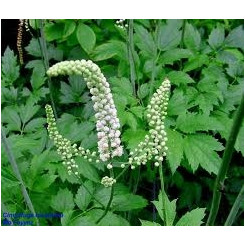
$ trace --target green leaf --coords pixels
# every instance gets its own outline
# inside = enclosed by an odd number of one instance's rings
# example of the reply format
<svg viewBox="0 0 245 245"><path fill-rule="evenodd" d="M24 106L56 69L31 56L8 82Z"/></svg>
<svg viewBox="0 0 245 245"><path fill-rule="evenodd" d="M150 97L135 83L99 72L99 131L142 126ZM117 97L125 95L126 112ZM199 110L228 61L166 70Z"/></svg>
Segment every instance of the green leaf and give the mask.
<svg viewBox="0 0 245 245"><path fill-rule="evenodd" d="M189 212L188 212L180 218L180 219L176 224L176 226L199 226L204 222L202 221L205 216L205 208L197 208L193 210Z"/></svg>
<svg viewBox="0 0 245 245"><path fill-rule="evenodd" d="M136 131L138 123L137 124L137 120L135 116L130 112L125 112L125 114L124 114L126 118L126 124L134 131Z"/></svg>
<svg viewBox="0 0 245 245"><path fill-rule="evenodd" d="M62 39L64 31L65 26L64 23L60 22L59 23L55 22L57 23L46 23L44 27L44 31L46 40L50 42L51 41Z"/></svg>
<svg viewBox="0 0 245 245"><path fill-rule="evenodd" d="M167 74L167 76L171 83L176 85L178 86L182 85L180 84L187 85L189 83L195 83L195 82L187 73L180 71L171 71L171 72Z"/></svg>
<svg viewBox="0 0 245 245"><path fill-rule="evenodd" d="M76 28L76 24L74 20L66 20L65 23L64 31L63 32L63 39L65 39L71 35L72 34L73 34Z"/></svg>
<svg viewBox="0 0 245 245"><path fill-rule="evenodd" d="M3 123L7 123L7 128L12 131L21 131L21 120L17 112L16 108L9 106L8 106L4 108L2 112L2 121Z"/></svg>
<svg viewBox="0 0 245 245"><path fill-rule="evenodd" d="M19 76L19 67L17 64L17 57L15 56L13 51L8 47L7 47L2 58L1 69L1 74L2 82L6 83L6 85L9 85L13 83Z"/></svg>
<svg viewBox="0 0 245 245"><path fill-rule="evenodd" d="M167 226L172 226L173 223L175 219L176 213L176 203L177 199L176 199L172 201L169 200L165 192L164 193L164 199L163 201L162 198L162 194L161 190L158 196L159 201L153 201L153 203L155 206L157 210L159 215L164 222L164 216L163 209L164 207L165 208L166 219L165 222ZM163 202L164 200L164 206L163 208Z"/></svg>
<svg viewBox="0 0 245 245"><path fill-rule="evenodd" d="M75 202L78 207L83 211L85 211L86 210L88 206L91 201L92 197L87 190L88 189L92 194L94 191L94 187L93 182L92 182L88 180L84 182L84 185L80 185L82 186L79 188L77 193L75 197ZM86 186L87 189L86 190L84 186Z"/></svg>
<svg viewBox="0 0 245 245"><path fill-rule="evenodd" d="M244 50L244 30L242 25L239 26L232 30L226 38L225 41L225 45L229 47L242 48L240 49Z"/></svg>
<svg viewBox="0 0 245 245"><path fill-rule="evenodd" d="M243 123L240 129L236 140L235 147L236 151L241 152L244 157L244 125Z"/></svg>
<svg viewBox="0 0 245 245"><path fill-rule="evenodd" d="M144 108L145 107L139 106L134 106L136 107L131 107L130 110L135 116L141 119L143 118Z"/></svg>
<svg viewBox="0 0 245 245"><path fill-rule="evenodd" d="M189 135L184 138L184 152L187 159L193 171L196 171L200 163L201 167L210 173L214 173L217 174L221 163L221 159L217 153L216 151L220 151L224 149L223 145L214 138L212 136L203 134L198 134L194 135Z"/></svg>
<svg viewBox="0 0 245 245"><path fill-rule="evenodd" d="M79 42L79 43L84 50L89 54L91 53L95 45L96 41L96 37L94 31L89 26L82 23L80 23L77 28L76 35L77 33L77 38Z"/></svg>
<svg viewBox="0 0 245 245"><path fill-rule="evenodd" d="M149 93L150 89L150 87L148 83L145 83L141 85L139 89L138 95L140 99L142 99L146 97Z"/></svg>
<svg viewBox="0 0 245 245"><path fill-rule="evenodd" d="M32 38L30 42L26 48L25 46L25 49L28 53L29 54L36 57L42 57L42 54L38 40L39 39Z"/></svg>
<svg viewBox="0 0 245 245"><path fill-rule="evenodd" d="M189 61L185 63L183 71L186 72L188 72L196 69L208 64L209 60L207 55L202 54L200 55L194 56L194 57L189 59Z"/></svg>
<svg viewBox="0 0 245 245"><path fill-rule="evenodd" d="M51 207L55 210L59 212L69 211L70 210L74 208L73 194L66 188L67 189L59 189L59 190L56 196L54 196L51 200Z"/></svg>
<svg viewBox="0 0 245 245"><path fill-rule="evenodd" d="M179 116L178 117L176 123L177 128L186 133L194 133L197 131L198 131L219 130L223 128L222 124L216 119L213 117L209 116L205 114L197 114L190 113L186 114L182 114Z"/></svg>
<svg viewBox="0 0 245 245"><path fill-rule="evenodd" d="M134 25L135 31L135 40L136 44L139 48L139 49L143 51L145 55L146 55L149 57L155 57L157 53L157 51L155 43L153 38L150 32L146 31L148 30L143 27L144 26L138 25Z"/></svg>
<svg viewBox="0 0 245 245"><path fill-rule="evenodd" d="M127 60L127 49L125 43L122 42L117 40L112 40L107 43L102 44L96 47L92 55L94 61L100 61L109 59L115 56L120 59L125 60Z"/></svg>
<svg viewBox="0 0 245 245"><path fill-rule="evenodd" d="M61 218L61 222L62 226L68 226L70 221L71 221L72 217L74 211L73 210L70 210L63 212L63 216Z"/></svg>
<svg viewBox="0 0 245 245"><path fill-rule="evenodd" d="M178 26L173 26L171 23L167 22L167 24L162 24L159 29L157 38L158 44L158 48L162 51L164 51L175 48L180 44L181 38L181 30L180 32Z"/></svg>
<svg viewBox="0 0 245 245"><path fill-rule="evenodd" d="M45 192L45 188L46 189L55 181L58 176L57 175L49 174L43 174L45 175L38 176L38 177L34 182L31 188L31 190L39 192Z"/></svg>
<svg viewBox="0 0 245 245"><path fill-rule="evenodd" d="M224 41L225 34L224 29L222 26L220 26L212 30L211 34L209 36L208 42L210 46L214 49L216 49L222 46L222 45Z"/></svg>
<svg viewBox="0 0 245 245"><path fill-rule="evenodd" d="M40 107L41 106L35 105L34 105L31 103L26 103L26 105L24 105L22 104L19 108L19 113L22 123L25 124L39 111Z"/></svg>
<svg viewBox="0 0 245 245"><path fill-rule="evenodd" d="M187 23L185 28L184 39L184 43L187 48L192 51L196 52L200 49L201 39L199 32L194 28L191 24Z"/></svg>
<svg viewBox="0 0 245 245"><path fill-rule="evenodd" d="M177 49L172 49L165 52L163 54L159 59L159 63L164 64L164 65L167 64L173 65L174 62L185 58L189 58L193 56L193 54L190 50L186 49L181 49L175 48Z"/></svg>
<svg viewBox="0 0 245 245"><path fill-rule="evenodd" d="M175 115L179 115L186 112L188 107L187 104L187 96L184 95L182 90L175 89L172 96L171 97L169 101L168 108L168 115L171 116Z"/></svg>
<svg viewBox="0 0 245 245"><path fill-rule="evenodd" d="M88 162L87 160L82 158L83 157L78 157L77 156L76 161L79 167L78 168L78 172L84 176L86 178L94 182L98 183L100 182L100 178L96 169L93 165L92 167L92 163Z"/></svg>
<svg viewBox="0 0 245 245"><path fill-rule="evenodd" d="M169 162L170 167L172 174L174 174L178 166L180 166L181 161L183 157L183 143L184 143L182 135L179 132L169 129L165 132L167 132L168 141L167 142L168 151L167 152L167 159Z"/></svg>
<svg viewBox="0 0 245 245"><path fill-rule="evenodd" d="M72 221L69 225L76 226L97 226L95 225L104 226L127 226L129 225L128 221L123 218L122 217L111 212L108 212L106 216L97 224L96 223L97 220L103 215L104 211L105 210L97 210L96 209L89 211L86 215L77 218Z"/></svg>
<svg viewBox="0 0 245 245"><path fill-rule="evenodd" d="M161 225L155 222L150 221L146 220L144 220L140 219L141 225L144 226L161 226Z"/></svg>
<svg viewBox="0 0 245 245"><path fill-rule="evenodd" d="M25 127L24 128L24 132L27 132L25 133L36 131L38 129L43 127L46 122L46 119L44 118L35 118L33 119L27 123Z"/></svg>
<svg viewBox="0 0 245 245"><path fill-rule="evenodd" d="M126 129L122 135L122 140L127 144L127 148L131 150L137 147L137 146L140 142L144 140L144 138L147 133L147 131L141 130L137 130L135 131L131 129L128 129L127 131Z"/></svg>
<svg viewBox="0 0 245 245"><path fill-rule="evenodd" d="M128 190L123 189L118 191L118 189L116 189L114 195L111 206L112 211L122 211L120 212L128 211L136 209L141 209L147 206L148 203L146 199L145 199L141 196L132 194L128 192ZM105 205L107 205L110 195L110 189L108 188L103 188L99 190L95 193L95 197L99 200Z"/></svg>

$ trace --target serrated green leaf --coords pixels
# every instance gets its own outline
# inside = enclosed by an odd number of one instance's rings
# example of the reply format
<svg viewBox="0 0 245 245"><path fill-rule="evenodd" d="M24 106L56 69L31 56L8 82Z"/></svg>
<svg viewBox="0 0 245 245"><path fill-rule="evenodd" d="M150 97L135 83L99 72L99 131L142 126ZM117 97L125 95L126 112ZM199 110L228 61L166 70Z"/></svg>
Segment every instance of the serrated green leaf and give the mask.
<svg viewBox="0 0 245 245"><path fill-rule="evenodd" d="M97 225L102 226L127 226L129 225L128 221L123 218L122 217L111 212L108 212L106 216L97 224L96 223L100 216L101 217L103 215L104 211L102 210L91 210L83 216L75 219L71 222L70 221L69 225L76 226L93 226Z"/></svg>
<svg viewBox="0 0 245 245"><path fill-rule="evenodd" d="M96 169L93 165L92 167L92 163L88 162L87 160L82 158L83 157L78 157L77 156L76 161L78 165L78 170L79 174L81 174L86 178L94 182L98 183L100 182L100 178Z"/></svg>
<svg viewBox="0 0 245 245"><path fill-rule="evenodd" d="M55 181L58 176L57 175L49 174L43 174L45 175L38 176L38 177L34 182L31 188L31 190L38 192L45 192L45 188L46 189Z"/></svg>
<svg viewBox="0 0 245 245"><path fill-rule="evenodd" d="M195 82L187 73L180 71L171 71L171 72L167 74L167 76L171 83L176 85L178 86L182 85L180 84L187 85L189 83L195 83Z"/></svg>
<svg viewBox="0 0 245 245"><path fill-rule="evenodd" d="M188 212L180 218L180 219L176 224L176 226L199 226L204 222L202 221L205 216L205 208L197 208L193 210L189 212Z"/></svg>
<svg viewBox="0 0 245 245"><path fill-rule="evenodd" d="M225 41L225 45L229 47L242 48L240 49L244 50L244 30L242 25L241 25L232 30L226 38Z"/></svg>
<svg viewBox="0 0 245 245"><path fill-rule="evenodd" d="M212 30L211 34L209 36L208 42L210 46L214 49L216 49L222 46L222 45L224 41L225 34L224 29L222 26L220 26Z"/></svg>
<svg viewBox="0 0 245 245"><path fill-rule="evenodd" d="M134 149L144 138L147 133L147 131L141 130L137 130L135 131L131 129L128 129L127 131L126 129L122 135L122 140L127 144L127 148L132 149Z"/></svg>
<svg viewBox="0 0 245 245"><path fill-rule="evenodd" d="M155 222L150 221L146 220L139 219L141 223L142 226L161 226L161 225Z"/></svg>
<svg viewBox="0 0 245 245"><path fill-rule="evenodd" d="M134 132L137 128L137 123L138 125L136 117L130 112L125 112L126 122L126 123Z"/></svg>
<svg viewBox="0 0 245 245"><path fill-rule="evenodd" d="M2 121L3 123L7 123L7 128L10 130L17 131L21 131L21 120L18 114L16 109L13 107L7 106L9 107L5 107L2 112Z"/></svg>
<svg viewBox="0 0 245 245"><path fill-rule="evenodd" d="M187 23L185 28L184 39L184 43L186 47L190 50L191 50L195 52L199 50L200 49L201 39L199 32L194 28L191 24Z"/></svg>
<svg viewBox="0 0 245 245"><path fill-rule="evenodd" d="M203 134L198 134L194 135L189 135L184 138L184 152L187 159L193 171L196 171L200 163L201 167L210 173L214 173L217 174L221 163L221 159L217 153L216 151L220 151L224 149L223 145L214 138L212 136Z"/></svg>
<svg viewBox="0 0 245 245"><path fill-rule="evenodd" d="M1 69L1 78L3 83L6 83L6 85L9 85L13 83L19 76L19 67L17 64L17 57L15 56L13 51L8 47L7 47L2 58Z"/></svg>
<svg viewBox="0 0 245 245"><path fill-rule="evenodd" d="M55 40L62 39L64 31L65 25L65 24L61 22L57 23L57 22L55 23L46 23L44 27L45 38L46 38L48 42Z"/></svg>
<svg viewBox="0 0 245 245"><path fill-rule="evenodd" d="M162 24L159 29L158 32L157 38L158 44L158 48L163 51L164 51L175 48L176 47L180 44L181 38L181 31L179 31L179 27L170 22L165 23L167 24Z"/></svg>
<svg viewBox="0 0 245 245"><path fill-rule="evenodd" d="M88 180L84 182L84 185L80 185L82 186L79 188L75 197L75 202L78 207L83 211L85 211L91 201L92 198L91 193L95 192L94 191L94 187L93 182L92 182ZM90 192L90 193L87 190L87 188Z"/></svg>
<svg viewBox="0 0 245 245"><path fill-rule="evenodd" d="M183 138L181 134L179 132L171 130L172 129L168 129L166 130L168 139L167 144L168 149L167 154L167 159L169 162L170 167L172 174L174 174L178 166L180 166L181 161L183 157Z"/></svg>
<svg viewBox="0 0 245 245"><path fill-rule="evenodd" d="M67 188L63 189L59 189L58 193L51 199L51 207L55 210L59 212L69 211L69 210L73 209L74 206L73 195Z"/></svg>
<svg viewBox="0 0 245 245"><path fill-rule="evenodd" d="M35 131L39 128L45 127L44 126L45 122L46 124L46 119L44 118L35 118L33 119L27 123L25 127L24 128L24 132L26 132L26 133Z"/></svg>
<svg viewBox="0 0 245 245"><path fill-rule="evenodd" d="M194 133L197 131L219 130L221 130L223 127L218 120L213 117L209 116L205 114L197 114L189 113L187 114L182 114L179 116L178 117L176 123L177 128L186 133Z"/></svg>
<svg viewBox="0 0 245 245"><path fill-rule="evenodd" d="M157 53L157 51L155 43L153 38L150 32L147 31L147 29L140 25L135 24L134 27L136 33L135 34L135 40L136 44L139 48L139 49L143 51L145 55L146 55L149 57L155 57Z"/></svg>
<svg viewBox="0 0 245 245"><path fill-rule="evenodd" d="M76 32L78 41L83 49L89 54L91 53L95 45L96 41L96 37L94 31L89 26L82 23L80 23L77 28Z"/></svg>
<svg viewBox="0 0 245 245"><path fill-rule="evenodd" d="M202 54L200 55L194 56L194 57L189 59L189 61L185 63L183 71L186 72L188 72L194 70L203 66L204 65L208 64L209 60L207 55Z"/></svg>
<svg viewBox="0 0 245 245"><path fill-rule="evenodd" d="M163 196L161 190L158 196L159 201L153 201L153 203L155 206L157 210L159 215L164 222L165 220L166 226L172 226L173 223L175 219L176 213L176 203L177 199L176 199L172 201L169 200L165 192L164 193L164 199L163 201L162 198ZM164 212L163 208L165 208L165 214L164 216ZM163 202L164 200L164 205L163 207ZM165 216L166 214L166 218Z"/></svg>
<svg viewBox="0 0 245 245"><path fill-rule="evenodd" d="M42 57L42 54L38 40L39 39L32 38L30 42L26 48L25 46L25 49L28 53L29 54L36 57Z"/></svg>
<svg viewBox="0 0 245 245"><path fill-rule="evenodd" d="M171 116L175 115L179 115L186 112L188 107L187 104L187 97L184 95L183 90L181 90L175 89L169 101L168 108L168 115Z"/></svg>
<svg viewBox="0 0 245 245"><path fill-rule="evenodd" d="M94 61L100 61L109 59L115 56L120 59L125 60L127 60L127 51L125 43L116 40L112 40L107 43L102 44L96 47L92 55Z"/></svg>
<svg viewBox="0 0 245 245"><path fill-rule="evenodd" d="M135 116L141 119L143 118L144 108L145 107L139 106L134 106L136 107L131 107L130 110Z"/></svg>
<svg viewBox="0 0 245 245"><path fill-rule="evenodd" d="M150 87L148 83L145 83L141 85L139 89L138 95L140 99L142 99L146 97L149 93L150 89Z"/></svg>
<svg viewBox="0 0 245 245"><path fill-rule="evenodd" d="M235 143L235 147L236 151L241 152L244 157L244 125L243 123L240 129Z"/></svg>
<svg viewBox="0 0 245 245"><path fill-rule="evenodd" d="M22 123L25 124L39 111L40 107L39 105L34 105L30 103L26 103L26 105L21 105L19 108L19 113Z"/></svg>
<svg viewBox="0 0 245 245"><path fill-rule="evenodd" d="M165 64L169 64L171 65L176 61L178 61L185 58L189 58L193 56L193 54L190 50L186 49L181 49L175 48L177 49L172 49L165 52L163 54L159 59L159 63Z"/></svg>

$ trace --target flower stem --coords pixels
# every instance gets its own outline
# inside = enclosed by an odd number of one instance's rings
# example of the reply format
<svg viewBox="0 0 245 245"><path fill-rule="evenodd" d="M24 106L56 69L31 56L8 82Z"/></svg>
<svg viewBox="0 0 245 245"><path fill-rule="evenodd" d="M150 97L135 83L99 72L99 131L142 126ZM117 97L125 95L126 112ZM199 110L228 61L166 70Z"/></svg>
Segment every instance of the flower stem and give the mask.
<svg viewBox="0 0 245 245"><path fill-rule="evenodd" d="M39 227L39 221L35 214L36 214L34 207L28 193L22 178L16 162L15 158L7 140L5 133L3 129L1 129L1 137L3 144L4 147L10 163L14 173L15 173L16 177L20 183L23 196L28 207L31 212L34 216L36 221L36 223Z"/></svg>
<svg viewBox="0 0 245 245"><path fill-rule="evenodd" d="M224 225L227 226L231 226L234 222L238 212L241 206L242 201L244 197L244 185L243 185L234 203L230 212L226 221Z"/></svg>
<svg viewBox="0 0 245 245"><path fill-rule="evenodd" d="M223 156L222 163L217 176L214 186L213 196L210 213L208 219L206 226L207 225L214 225L215 220L218 212L222 193L221 192L220 190L222 190L224 185L225 178L231 159L234 148L234 145L236 141L237 136L243 120L242 121L244 114L244 96L243 94L241 102L239 106L235 115L233 123L228 140L226 146Z"/></svg>
<svg viewBox="0 0 245 245"><path fill-rule="evenodd" d="M40 20L40 36L41 34L40 41L40 46L42 54L44 66L46 72L49 68L49 60L48 55L47 46L44 33L44 20ZM48 76L48 84L50 96L51 103L54 113L55 118L57 118L57 114L55 105L53 96L53 92L51 80L50 76Z"/></svg>
<svg viewBox="0 0 245 245"><path fill-rule="evenodd" d="M133 93L135 97L136 95L136 87L135 83L136 77L135 67L134 56L134 49L133 32L133 19L130 19L129 22L128 39L128 52L130 68L130 78L132 85L133 89Z"/></svg>
<svg viewBox="0 0 245 245"><path fill-rule="evenodd" d="M110 197L107 205L105 210L104 211L104 212L100 218L96 221L96 225L97 224L106 216L110 209L112 203L114 192L114 185L113 185L109 188L111 188ZM114 176L113 169L111 169L110 171L110 175L113 179Z"/></svg>
<svg viewBox="0 0 245 245"><path fill-rule="evenodd" d="M163 172L162 163L160 163L159 168L159 173L161 185L162 201L162 207L163 215L164 223L165 227L167 224L168 226L167 217L166 207L165 202L166 204L165 200L165 196L166 194L164 188L164 183Z"/></svg>

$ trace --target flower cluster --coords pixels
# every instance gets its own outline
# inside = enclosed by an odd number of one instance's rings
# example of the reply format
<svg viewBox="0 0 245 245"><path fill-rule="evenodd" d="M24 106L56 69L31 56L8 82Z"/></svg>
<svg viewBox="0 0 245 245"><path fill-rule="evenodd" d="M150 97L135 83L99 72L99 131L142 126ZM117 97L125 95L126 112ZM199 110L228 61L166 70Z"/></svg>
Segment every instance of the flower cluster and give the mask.
<svg viewBox="0 0 245 245"><path fill-rule="evenodd" d="M144 140L133 150L135 151L130 152L129 164L131 164L131 169L135 169L135 164L139 165L143 164L144 165L150 160L154 159L154 164L156 167L160 165L163 160L163 157L166 156L166 152L168 149L166 145L167 137L164 124L164 120L167 114L167 108L169 97L170 85L170 81L167 79L165 79L162 84L153 95L153 96L147 108L147 118L149 122L150 129L149 131L149 135L146 135Z"/></svg>
<svg viewBox="0 0 245 245"><path fill-rule="evenodd" d="M20 19L19 22L18 30L17 39L17 48L19 55L20 64L23 64L24 63L23 58L22 40L23 32L24 19Z"/></svg>
<svg viewBox="0 0 245 245"><path fill-rule="evenodd" d="M93 107L95 112L95 116L97 121L96 125L98 140L98 150L100 154L100 158L102 161L106 161L113 157L122 155L123 149L121 145L120 134L120 125L119 120L117 116L117 111L114 103L109 84L106 80L99 67L91 61L81 60L74 61L68 61L60 62L51 67L47 72L48 76L68 75L72 75L74 74L83 76L86 82L92 96L92 100L94 103ZM110 163L108 167L109 168L111 167Z"/></svg>
<svg viewBox="0 0 245 245"><path fill-rule="evenodd" d="M128 26L128 24L125 24L125 19L120 19L116 21L116 26L122 29L126 29Z"/></svg>
<svg viewBox="0 0 245 245"><path fill-rule="evenodd" d="M106 176L102 178L101 183L102 184L106 187L110 187L114 184L116 183L116 179L115 179L111 177Z"/></svg>
<svg viewBox="0 0 245 245"><path fill-rule="evenodd" d="M52 108L49 104L45 106L47 118L47 124L48 124L47 128L49 135L50 139L54 140L54 144L57 148L57 152L61 157L63 161L63 164L67 167L68 173L69 174L73 173L76 175L80 174L77 172L78 166L76 163L74 158L77 156L82 156L90 162L94 161L96 156L96 152L91 152L90 150L86 150L82 147L77 147L77 144L73 144L67 139L62 136L58 131L55 120Z"/></svg>

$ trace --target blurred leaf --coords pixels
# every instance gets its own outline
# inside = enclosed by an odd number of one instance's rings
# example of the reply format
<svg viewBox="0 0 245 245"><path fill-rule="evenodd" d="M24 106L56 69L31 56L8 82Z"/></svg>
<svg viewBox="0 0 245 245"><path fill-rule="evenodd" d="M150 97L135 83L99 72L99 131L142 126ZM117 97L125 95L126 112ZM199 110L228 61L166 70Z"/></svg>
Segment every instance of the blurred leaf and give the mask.
<svg viewBox="0 0 245 245"><path fill-rule="evenodd" d="M171 83L176 85L179 86L182 84L186 86L189 83L195 83L195 82L187 73L180 71L171 71L171 72L167 74L167 76Z"/></svg>
<svg viewBox="0 0 245 245"><path fill-rule="evenodd" d="M147 131L141 130L137 130L135 131L131 129L128 129L127 131L126 129L122 135L122 141L123 141L127 144L127 148L129 148L131 150L137 147L137 146L144 138L147 133Z"/></svg>
<svg viewBox="0 0 245 245"><path fill-rule="evenodd" d="M225 41L226 46L238 48L242 48L240 49L244 50L244 30L242 25L241 25L232 30L226 38Z"/></svg>
<svg viewBox="0 0 245 245"><path fill-rule="evenodd" d="M217 49L217 48L221 47L224 41L225 35L224 28L221 26L218 27L212 30L211 35L210 33L209 38L208 40L209 44L213 49Z"/></svg>
<svg viewBox="0 0 245 245"><path fill-rule="evenodd" d="M176 224L176 226L199 226L204 222L202 221L205 216L205 208L197 208L193 210L189 212L188 212L180 218L180 219Z"/></svg>
<svg viewBox="0 0 245 245"><path fill-rule="evenodd" d="M140 219L141 225L144 226L161 226L161 225L155 222L150 221L146 220L144 220Z"/></svg>
<svg viewBox="0 0 245 245"><path fill-rule="evenodd" d="M73 209L74 205L73 196L71 192L66 188L64 189L59 189L58 193L51 199L51 205L53 209L59 212L61 212L68 211L72 209Z"/></svg>
<svg viewBox="0 0 245 245"><path fill-rule="evenodd" d="M170 167L172 174L174 174L178 166L180 166L181 161L183 157L183 143L184 143L182 135L178 132L173 130L168 129L166 132L167 132L167 135L168 139L167 144L166 144L168 148L167 155L167 159L169 162Z"/></svg>
<svg viewBox="0 0 245 245"><path fill-rule="evenodd" d="M184 43L185 45L188 49L193 51L196 52L200 49L201 39L199 32L193 27L193 25L186 23L185 31L184 36Z"/></svg>
<svg viewBox="0 0 245 245"><path fill-rule="evenodd" d="M212 136L203 134L198 134L194 135L189 135L184 138L184 152L187 159L194 173L197 169L200 163L201 167L210 173L212 173L217 174L220 167L221 162L221 158L219 156L216 151L220 151L224 149L223 145L214 138Z"/></svg>
<svg viewBox="0 0 245 245"><path fill-rule="evenodd" d="M91 53L95 45L96 41L96 37L94 31L89 26L82 23L80 23L77 28L76 35L77 33L77 38L81 46L88 54Z"/></svg>
<svg viewBox="0 0 245 245"><path fill-rule="evenodd" d="M76 196L75 197L75 202L78 207L83 211L85 211L86 210L88 206L91 201L92 197L90 193L87 190L88 189L92 194L94 191L94 187L93 182L92 182L88 180L84 182L84 185L83 185L81 185L77 192ZM87 188L86 190L85 187L84 186L85 184L86 188Z"/></svg>
<svg viewBox="0 0 245 245"><path fill-rule="evenodd" d="M3 83L6 83L6 85L9 85L13 83L19 76L19 67L17 64L17 57L15 56L13 51L8 47L7 47L2 58L1 69L1 78Z"/></svg>

